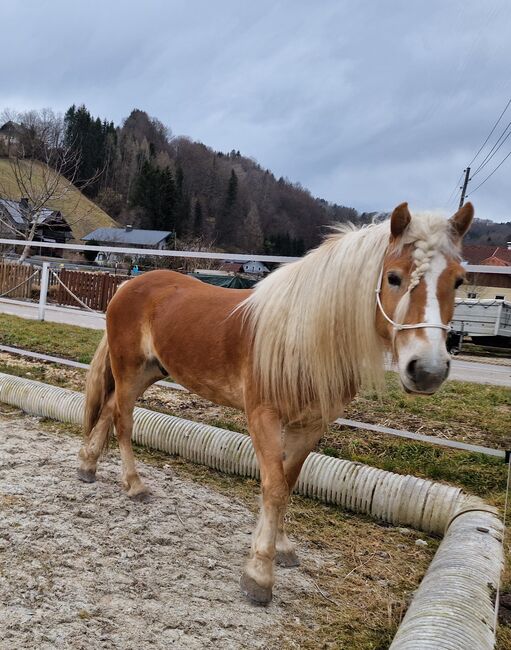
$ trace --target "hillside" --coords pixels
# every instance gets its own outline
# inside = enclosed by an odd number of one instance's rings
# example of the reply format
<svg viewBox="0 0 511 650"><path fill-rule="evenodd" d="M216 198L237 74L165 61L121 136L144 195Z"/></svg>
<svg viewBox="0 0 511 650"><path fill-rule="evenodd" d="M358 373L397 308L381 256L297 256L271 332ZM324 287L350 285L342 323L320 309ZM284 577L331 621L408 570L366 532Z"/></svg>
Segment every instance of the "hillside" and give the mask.
<svg viewBox="0 0 511 650"><path fill-rule="evenodd" d="M101 208L83 194L66 179L61 175L55 195L63 197L50 200L45 207L56 209L62 212L72 229L74 238L79 241L82 237L98 227L108 227L117 225L115 221ZM15 178L11 165L7 159L0 157L0 186L6 198L17 200L21 199L22 195ZM43 183L42 170L42 163L35 162L32 166L32 185L35 189Z"/></svg>
<svg viewBox="0 0 511 650"><path fill-rule="evenodd" d="M233 252L299 255L318 244L332 224L349 221L360 225L383 216L382 212L361 213L354 208L330 203L311 194L306 188L283 177L277 178L272 172L238 151L222 152L183 136L176 137L157 119L135 108L120 126L93 116L85 106L72 105L63 118L50 113L36 114L35 124L33 112L20 116L14 135L22 151L31 151L34 159L45 160L45 155L68 151L76 162L65 170L69 179L82 179L81 194L75 187L64 200L56 200L49 206L61 209L72 225L74 235L77 239L100 225L129 224L140 228L175 231L182 247L213 247ZM511 222L503 225L477 218L467 238L468 243L504 245L511 239ZM12 177L7 179L13 199L21 196ZM8 161L0 158L0 171L10 171Z"/></svg>
<svg viewBox="0 0 511 650"><path fill-rule="evenodd" d="M471 244L476 244L498 246L506 246L507 242L511 242L511 222L500 223L496 223L489 220L476 218L465 238L466 243Z"/></svg>

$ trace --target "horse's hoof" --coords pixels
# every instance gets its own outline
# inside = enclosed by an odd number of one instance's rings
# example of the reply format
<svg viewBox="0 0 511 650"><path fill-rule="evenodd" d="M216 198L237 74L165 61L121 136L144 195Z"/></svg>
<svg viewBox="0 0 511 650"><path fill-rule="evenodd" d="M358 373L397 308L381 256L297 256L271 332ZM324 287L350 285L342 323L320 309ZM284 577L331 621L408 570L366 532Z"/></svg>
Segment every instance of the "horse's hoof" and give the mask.
<svg viewBox="0 0 511 650"><path fill-rule="evenodd" d="M92 483L96 481L96 475L95 471L91 470L87 470L80 468L78 468L77 473L78 479L86 483Z"/></svg>
<svg viewBox="0 0 511 650"><path fill-rule="evenodd" d="M300 566L301 562L294 550L289 550L287 551L277 551L275 557L275 562L279 565L283 567L289 568L296 567Z"/></svg>
<svg viewBox="0 0 511 650"><path fill-rule="evenodd" d="M245 573L243 573L240 580L240 585L242 593L253 603L260 605L266 605L272 601L272 587L263 587L258 585L256 581Z"/></svg>
<svg viewBox="0 0 511 650"><path fill-rule="evenodd" d="M150 491L146 489L142 490L139 490L133 493L128 492L128 495L132 501L143 503L148 503L152 498Z"/></svg>

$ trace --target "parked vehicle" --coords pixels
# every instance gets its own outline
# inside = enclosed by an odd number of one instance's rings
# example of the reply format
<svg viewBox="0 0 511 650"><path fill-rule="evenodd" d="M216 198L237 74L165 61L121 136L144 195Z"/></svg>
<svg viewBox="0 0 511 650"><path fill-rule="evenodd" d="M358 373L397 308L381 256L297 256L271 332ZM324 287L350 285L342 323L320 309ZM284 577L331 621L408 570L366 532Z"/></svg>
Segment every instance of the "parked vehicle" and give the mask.
<svg viewBox="0 0 511 650"><path fill-rule="evenodd" d="M484 346L501 347L511 347L511 302L501 299L456 299L454 316L451 324L452 330L449 335L447 344L450 352L456 354L460 349L464 337L470 336L473 343Z"/></svg>

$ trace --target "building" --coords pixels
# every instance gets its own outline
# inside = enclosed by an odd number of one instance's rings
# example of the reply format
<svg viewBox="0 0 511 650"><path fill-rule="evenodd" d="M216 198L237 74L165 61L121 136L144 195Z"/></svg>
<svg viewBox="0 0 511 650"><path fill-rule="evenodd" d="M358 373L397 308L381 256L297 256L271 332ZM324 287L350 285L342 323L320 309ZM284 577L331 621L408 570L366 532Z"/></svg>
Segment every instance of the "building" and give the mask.
<svg viewBox="0 0 511 650"><path fill-rule="evenodd" d="M481 245L464 245L462 251L462 259L469 264L476 265L486 264L486 261L491 258L497 258L511 264L511 242L509 242L507 246Z"/></svg>
<svg viewBox="0 0 511 650"><path fill-rule="evenodd" d="M163 250L169 247L170 242L174 240L176 234L172 231L167 231L136 229L129 225L122 228L98 228L81 239L83 242L100 246L119 247L134 247L139 248ZM104 253L100 252L96 257L96 262L100 264L106 264L116 261L120 256L115 253ZM138 256L133 256L134 260Z"/></svg>
<svg viewBox="0 0 511 650"><path fill-rule="evenodd" d="M9 157L9 156L17 154L19 150L21 140L26 131L25 127L10 120L2 125L0 128L0 155Z"/></svg>
<svg viewBox="0 0 511 650"><path fill-rule="evenodd" d="M49 208L43 208L36 212L31 209L28 199L23 198L19 201L0 199L0 237L14 239L25 239L36 220L37 224L33 241L40 241L58 243L65 243L73 237L71 228L60 211ZM61 256L61 252L56 249L49 254L56 256ZM48 249L45 250L48 255Z"/></svg>
<svg viewBox="0 0 511 650"><path fill-rule="evenodd" d="M224 261L219 269L228 273L245 273L253 275L263 275L269 273L269 269L260 261L251 261L247 262L239 261Z"/></svg>
<svg viewBox="0 0 511 650"><path fill-rule="evenodd" d="M483 245L468 245L463 247L462 255L464 262L473 265L480 265L500 269L509 267L509 273L490 272L480 273L467 273L466 281L457 292L458 297L478 299L504 299L511 302L511 243L506 247L499 247Z"/></svg>

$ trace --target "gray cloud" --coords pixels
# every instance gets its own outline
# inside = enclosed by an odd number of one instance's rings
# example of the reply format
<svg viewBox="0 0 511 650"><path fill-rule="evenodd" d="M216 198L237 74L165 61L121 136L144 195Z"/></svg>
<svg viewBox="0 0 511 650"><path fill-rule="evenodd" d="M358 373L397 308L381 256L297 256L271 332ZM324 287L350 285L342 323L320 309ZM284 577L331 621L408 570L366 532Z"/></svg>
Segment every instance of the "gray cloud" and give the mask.
<svg viewBox="0 0 511 650"><path fill-rule="evenodd" d="M77 3L28 1L3 7L2 23L4 52L12 55L10 65L3 65L0 105L17 109L51 107L63 111L72 103L85 103L92 112L119 122L134 107L142 108L169 125L175 134L185 134L221 150L239 149L273 171L307 187L316 195L363 210L389 208L405 199L415 208L443 208L459 174L478 148L511 94L509 74L511 8L507 0L421 3L398 0L386 3L363 0L310 2L299 0L236 3L230 0L173 2L163 0ZM473 197L479 216L500 220L511 220L509 197L510 159ZM496 164L511 148L509 140L495 159Z"/></svg>

